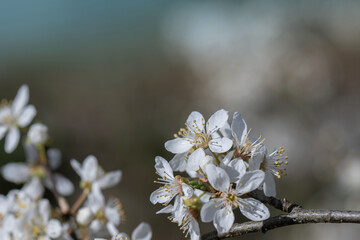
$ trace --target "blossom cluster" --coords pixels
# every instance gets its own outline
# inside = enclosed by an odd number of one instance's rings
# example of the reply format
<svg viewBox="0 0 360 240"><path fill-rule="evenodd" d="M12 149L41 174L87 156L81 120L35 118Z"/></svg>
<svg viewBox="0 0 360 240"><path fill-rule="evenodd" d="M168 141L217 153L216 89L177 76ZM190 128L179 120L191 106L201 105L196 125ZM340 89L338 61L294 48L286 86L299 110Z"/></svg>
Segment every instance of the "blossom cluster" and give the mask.
<svg viewBox="0 0 360 240"><path fill-rule="evenodd" d="M106 199L101 190L117 185L120 181L122 174L120 170L105 172L98 163L97 157L90 155L81 163L73 159L69 162L80 178L80 186L82 193L71 206L66 198L74 193L74 184L66 177L54 171L61 165L61 151L52 147L47 125L38 122L31 124L36 114L36 108L32 105L28 105L29 97L29 90L27 85L22 85L12 102L3 100L0 109L0 140L5 138L5 152L11 154L21 142L24 148L26 162L11 162L1 168L1 175L7 180L14 183L24 185L19 189L13 189L6 195L0 195L0 240L50 240L91 239L111 235L113 239L131 239L124 233L119 233L118 226L124 219L124 212L119 199L115 198ZM149 240L152 236L151 227L146 223L142 223L133 231L132 240ZM50 191L57 205L52 207L50 200L44 197L46 191ZM21 133L25 133L22 142Z"/></svg>
<svg viewBox="0 0 360 240"><path fill-rule="evenodd" d="M226 110L222 109L214 113L206 123L202 114L196 111L191 112L185 124L185 128L182 128L174 135L174 139L165 142L165 149L176 155L169 162L158 155L155 159L155 169L159 177L155 182L162 185L150 195L150 201L154 204L160 203L165 207L157 212L170 214L169 219L178 224L183 231L193 240L200 239L200 233L199 222L212 222L217 231L221 233L228 232L235 220L235 216L233 210L238 209L247 218L254 221L261 221L270 217L269 209L261 202L247 195L255 190L262 190L266 196L275 196L276 192L275 179L286 176L287 157L283 155L285 150L281 147L268 154L263 137L253 138L249 136L250 132L245 121L239 113L235 112L230 126L228 119L229 115ZM175 170L180 175L174 175Z"/></svg>

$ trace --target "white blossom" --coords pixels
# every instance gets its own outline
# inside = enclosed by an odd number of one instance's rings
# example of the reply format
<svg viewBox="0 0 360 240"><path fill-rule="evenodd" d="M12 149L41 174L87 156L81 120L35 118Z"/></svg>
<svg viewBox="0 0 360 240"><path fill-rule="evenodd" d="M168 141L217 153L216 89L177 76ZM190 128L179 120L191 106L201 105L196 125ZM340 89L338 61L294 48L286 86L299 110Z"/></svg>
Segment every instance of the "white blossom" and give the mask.
<svg viewBox="0 0 360 240"><path fill-rule="evenodd" d="M120 182L122 174L120 170L113 171L106 173L104 171L99 165L97 160L95 156L91 155L86 157L82 165L74 159L71 160L71 165L76 172L80 176L82 183L82 187L90 187L91 190L91 184L96 184L102 189L108 188L114 186Z"/></svg>
<svg viewBox="0 0 360 240"><path fill-rule="evenodd" d="M159 188L152 193L150 197L150 201L154 204L159 203L167 205L175 196L184 195L187 199L193 195L193 190L190 186L183 182L181 182L181 179L177 177L174 177L172 168L166 160L159 156L155 158L155 165L156 173L161 177L156 182L164 185Z"/></svg>
<svg viewBox="0 0 360 240"><path fill-rule="evenodd" d="M259 221L267 219L270 215L270 214L266 206L259 201L251 198L242 198L241 196L258 188L263 182L265 173L259 170L245 173L241 178L235 188L233 188L228 175L224 169L213 165L207 165L206 172L210 185L220 193L219 198L214 198L205 203L201 210L201 220L204 222L209 222L213 221L215 227L219 233L227 232L233 224L235 219L233 209L238 207L243 215L253 221Z"/></svg>
<svg viewBox="0 0 360 240"><path fill-rule="evenodd" d="M178 133L174 135L175 139L167 141L165 144L165 148L169 151L175 154L179 154L188 152L192 148L205 148L209 147L212 152L219 153L225 152L231 148L233 143L232 140L222 136L217 132L221 128L227 123L228 117L228 112L222 109L214 113L209 119L206 124L203 115L197 111L193 111L189 116L185 124L187 129L182 128Z"/></svg>
<svg viewBox="0 0 360 240"><path fill-rule="evenodd" d="M6 134L5 145L5 152L9 153L13 152L19 143L20 137L19 127L24 127L28 126L33 119L36 114L36 108L32 105L27 105L29 98L29 90L27 85L22 85L18 91L16 96L12 104L6 104L0 108L0 141Z"/></svg>

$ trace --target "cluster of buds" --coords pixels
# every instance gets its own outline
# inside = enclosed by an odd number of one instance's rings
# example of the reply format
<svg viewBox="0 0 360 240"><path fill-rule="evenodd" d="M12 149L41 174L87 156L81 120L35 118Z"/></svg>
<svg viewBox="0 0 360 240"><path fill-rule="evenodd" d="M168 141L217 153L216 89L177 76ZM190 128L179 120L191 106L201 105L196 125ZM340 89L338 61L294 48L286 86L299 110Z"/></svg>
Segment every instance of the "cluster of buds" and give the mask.
<svg viewBox="0 0 360 240"><path fill-rule="evenodd" d="M86 240L98 237L114 236L110 239L131 239L124 233L119 233L118 226L124 219L124 212L118 198L105 199L102 190L116 185L120 182L122 174L120 170L105 172L98 163L97 158L91 155L86 158L82 164L73 159L70 163L74 170L81 177L80 186L83 192L71 206L66 198L74 193L74 185L69 179L54 171L61 165L61 152L57 148L52 148L47 126L41 123L35 123L30 125L36 114L36 108L32 105L28 105L29 95L28 85L23 85L18 92L13 102L3 101L0 107L0 140L5 137L5 152L11 154L17 147L21 139L21 132L24 132L23 144L26 163L9 163L1 168L1 174L8 181L24 185L19 189L12 190L6 195L0 195L0 239L9 240L36 240L40 239L47 240L55 239L60 240ZM132 240L150 240L152 236L151 227L146 223L142 223L133 231ZM52 193L57 205L51 206L49 199L44 198L47 188Z"/></svg>
<svg viewBox="0 0 360 240"><path fill-rule="evenodd" d="M228 121L229 115L226 110L221 109L213 114L206 123L202 114L195 111L190 114L185 124L185 128L181 128L179 132L174 135L175 139L165 142L165 148L175 155L169 162L159 156L155 158L155 169L159 177L155 182L163 185L151 194L150 201L154 204L160 203L165 207L156 213L170 213L169 219L177 224L191 240L200 239L200 233L199 222L213 222L214 226L219 233L228 232L235 220L233 210L238 209L247 218L254 221L261 221L270 217L269 209L261 202L248 196L248 193L258 189L263 191L266 196L276 196L275 178L280 178L286 175L287 158L284 154L284 149L280 148L268 154L262 136L256 139L249 136L250 131L241 115L235 112L230 126ZM174 171L180 172L182 175L174 175Z"/></svg>

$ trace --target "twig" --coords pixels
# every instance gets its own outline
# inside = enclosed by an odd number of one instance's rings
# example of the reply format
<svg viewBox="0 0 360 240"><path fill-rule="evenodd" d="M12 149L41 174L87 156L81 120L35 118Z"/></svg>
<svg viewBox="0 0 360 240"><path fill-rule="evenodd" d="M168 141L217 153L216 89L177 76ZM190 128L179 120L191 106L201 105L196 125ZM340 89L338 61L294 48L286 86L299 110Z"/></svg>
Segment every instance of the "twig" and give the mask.
<svg viewBox="0 0 360 240"><path fill-rule="evenodd" d="M239 223L234 224L228 232L224 233L211 232L202 236L201 240L216 240L230 238L256 232L260 232L264 233L269 230L281 227L298 224L315 223L360 223L360 211L330 210L309 209L305 209L284 199L282 200L271 197L267 197L257 192L249 193L248 195L285 212L289 212L290 213L273 217L263 221L251 221L239 224Z"/></svg>

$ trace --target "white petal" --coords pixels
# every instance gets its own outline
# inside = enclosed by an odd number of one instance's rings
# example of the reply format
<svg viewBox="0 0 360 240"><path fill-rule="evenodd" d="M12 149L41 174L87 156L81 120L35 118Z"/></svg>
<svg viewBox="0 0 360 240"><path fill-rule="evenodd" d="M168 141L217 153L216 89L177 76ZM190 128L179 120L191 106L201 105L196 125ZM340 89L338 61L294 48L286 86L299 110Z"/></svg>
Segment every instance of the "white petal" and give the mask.
<svg viewBox="0 0 360 240"><path fill-rule="evenodd" d="M30 144L25 141L23 143L24 152L25 150L26 159L29 163L36 164L39 156L38 151L34 145Z"/></svg>
<svg viewBox="0 0 360 240"><path fill-rule="evenodd" d="M172 213L173 211L174 206L170 204L171 205L168 205L160 210L156 212L156 214L167 213Z"/></svg>
<svg viewBox="0 0 360 240"><path fill-rule="evenodd" d="M274 178L271 173L265 173L265 178L263 186L264 193L266 196L270 196L275 197L276 195L276 186Z"/></svg>
<svg viewBox="0 0 360 240"><path fill-rule="evenodd" d="M120 214L118 210L118 208L114 207L105 207L105 215L108 221L112 222L115 226L116 225L120 224Z"/></svg>
<svg viewBox="0 0 360 240"><path fill-rule="evenodd" d="M246 138L247 132L247 125L243 118L242 117L238 112L235 112L233 116L233 120L231 126L231 128L233 132L233 137L238 141L236 142L242 143L245 138Z"/></svg>
<svg viewBox="0 0 360 240"><path fill-rule="evenodd" d="M90 225L90 229L94 232L99 232L103 227L103 223L101 222L99 222L101 221L96 219L92 221Z"/></svg>
<svg viewBox="0 0 360 240"><path fill-rule="evenodd" d="M159 156L155 157L155 168L159 176L160 176L163 178L165 177L169 179L169 178L172 179L174 178L173 173L173 171L169 163L163 158Z"/></svg>
<svg viewBox="0 0 360 240"><path fill-rule="evenodd" d="M169 163L171 167L174 171L178 171L182 172L185 171L186 167L187 167L187 163L185 158L187 155L186 151L185 153L176 154L169 162Z"/></svg>
<svg viewBox="0 0 360 240"><path fill-rule="evenodd" d="M167 190L163 188L160 188L156 190L150 195L150 200L153 204L160 203L165 203L170 202L173 197L171 194L169 194Z"/></svg>
<svg viewBox="0 0 360 240"><path fill-rule="evenodd" d="M47 150L47 154L49 163L49 167L53 170L58 168L60 166L61 162L61 151L59 149L53 148L51 148Z"/></svg>
<svg viewBox="0 0 360 240"><path fill-rule="evenodd" d="M98 162L95 156L91 155L90 155L84 159L83 168L84 180L88 181L92 181L91 182L95 180L97 176L98 164Z"/></svg>
<svg viewBox="0 0 360 240"><path fill-rule="evenodd" d="M186 199L192 197L194 192L193 188L188 185L184 183L182 183L182 191L184 195L184 196Z"/></svg>
<svg viewBox="0 0 360 240"><path fill-rule="evenodd" d="M114 186L119 183L121 179L122 173L120 170L116 170L118 171L114 171L107 173L102 177L100 179L96 181L99 185L101 189L109 188Z"/></svg>
<svg viewBox="0 0 360 240"><path fill-rule="evenodd" d="M33 177L30 182L29 182L23 186L22 190L27 194L34 200L40 198L43 194L44 190L43 186L40 181L37 177Z"/></svg>
<svg viewBox="0 0 360 240"><path fill-rule="evenodd" d="M27 85L25 84L19 88L19 89L15 98L14 99L12 106L12 110L15 116L18 116L23 108L28 102L29 98L29 90Z"/></svg>
<svg viewBox="0 0 360 240"><path fill-rule="evenodd" d="M89 206L94 214L95 213L100 209L98 208L103 208L105 205L105 198L102 193L98 185L97 184L93 184L92 186L92 190L90 194L88 196Z"/></svg>
<svg viewBox="0 0 360 240"><path fill-rule="evenodd" d="M204 128L205 122L204 118L202 114L196 111L193 111L189 116L186 122L189 129L190 130L197 133L203 132Z"/></svg>
<svg viewBox="0 0 360 240"><path fill-rule="evenodd" d="M19 142L20 137L20 133L17 127L12 127L7 134L5 141L5 152L8 153L12 153L15 149L17 146Z"/></svg>
<svg viewBox="0 0 360 240"><path fill-rule="evenodd" d="M228 119L228 111L221 109L214 113L209 119L206 125L206 129L208 134L212 134L213 133L224 126L226 123Z"/></svg>
<svg viewBox="0 0 360 240"><path fill-rule="evenodd" d="M205 153L203 149L202 148L198 148L200 149L195 150L190 156L188 160L187 167L187 171L195 171L199 170L201 164L205 157Z"/></svg>
<svg viewBox="0 0 360 240"><path fill-rule="evenodd" d="M107 229L110 234L110 235L114 235L118 233L119 231L115 226L113 223L109 222L106 224Z"/></svg>
<svg viewBox="0 0 360 240"><path fill-rule="evenodd" d="M190 150L193 146L193 144L191 144L191 139L175 138L177 139L170 140L165 143L165 146L166 150L174 154L183 153L184 153Z"/></svg>
<svg viewBox="0 0 360 240"><path fill-rule="evenodd" d="M0 126L0 140L3 138L5 134L8 129L6 126Z"/></svg>
<svg viewBox="0 0 360 240"><path fill-rule="evenodd" d="M72 182L68 179L62 175L60 174L55 173L54 175L54 179L56 184L56 188L60 195L67 196L71 195L74 191L74 186Z"/></svg>
<svg viewBox="0 0 360 240"><path fill-rule="evenodd" d="M228 122L226 120L226 122L223 127L219 129L219 131L222 135L224 137L231 139L233 138L232 131L230 126Z"/></svg>
<svg viewBox="0 0 360 240"><path fill-rule="evenodd" d="M148 223L142 222L135 228L131 236L131 239L134 240L150 240L152 236L152 233L150 225Z"/></svg>
<svg viewBox="0 0 360 240"><path fill-rule="evenodd" d="M232 182L236 182L238 180L245 174L246 170L246 166L245 162L241 159L237 158L230 161L227 165L223 164L221 164L221 167L226 171L230 178L231 183Z"/></svg>
<svg viewBox="0 0 360 240"><path fill-rule="evenodd" d="M259 170L254 170L256 171L247 172L242 176L237 185L237 190L240 194L244 194L252 191L256 189L262 184L264 180L265 174L263 171Z"/></svg>
<svg viewBox="0 0 360 240"><path fill-rule="evenodd" d="M83 171L81 165L77 160L73 159L71 159L70 162L72 167L75 171L80 177L82 180L83 178Z"/></svg>
<svg viewBox="0 0 360 240"><path fill-rule="evenodd" d="M18 119L18 125L22 127L24 127L30 124L34 117L35 117L36 113L36 109L33 105L30 105L26 106L22 113L20 115Z"/></svg>
<svg viewBox="0 0 360 240"><path fill-rule="evenodd" d="M239 208L243 215L249 219L255 221L260 221L265 220L270 217L270 213L268 209L264 204L259 201L255 199L249 198L247 198L242 200L241 204L243 204L243 208L241 205Z"/></svg>
<svg viewBox="0 0 360 240"><path fill-rule="evenodd" d="M213 221L215 214L218 210L220 210L223 205L221 204L221 200L219 199L211 199L211 200L203 205L201 209L200 215L202 222L209 222Z"/></svg>
<svg viewBox="0 0 360 240"><path fill-rule="evenodd" d="M191 223L191 227L190 238L192 240L199 240L200 238L200 230L198 222L194 219L192 219L190 225Z"/></svg>
<svg viewBox="0 0 360 240"><path fill-rule="evenodd" d="M230 231L229 230L233 224L235 219L234 214L231 208L232 207L225 207L216 212L214 218L214 225L218 232L219 233L224 233L228 231Z"/></svg>
<svg viewBox="0 0 360 240"><path fill-rule="evenodd" d="M233 141L230 139L224 137L222 138L212 139L209 143L209 147L212 152L218 153L222 153L228 151L233 145Z"/></svg>
<svg viewBox="0 0 360 240"><path fill-rule="evenodd" d="M214 187L216 190L224 192L225 191L229 189L230 185L230 180L228 175L225 170L212 164L210 164L206 166L206 170L205 171L207 175L209 181L212 187Z"/></svg>
<svg viewBox="0 0 360 240"><path fill-rule="evenodd" d="M16 183L22 183L28 181L30 178L30 169L28 165L23 163L9 163L2 167L1 172L4 178L8 181Z"/></svg>
<svg viewBox="0 0 360 240"><path fill-rule="evenodd" d="M43 221L46 222L49 220L50 215L51 211L50 208L50 204L48 200L47 199L43 199L38 202L38 211Z"/></svg>

